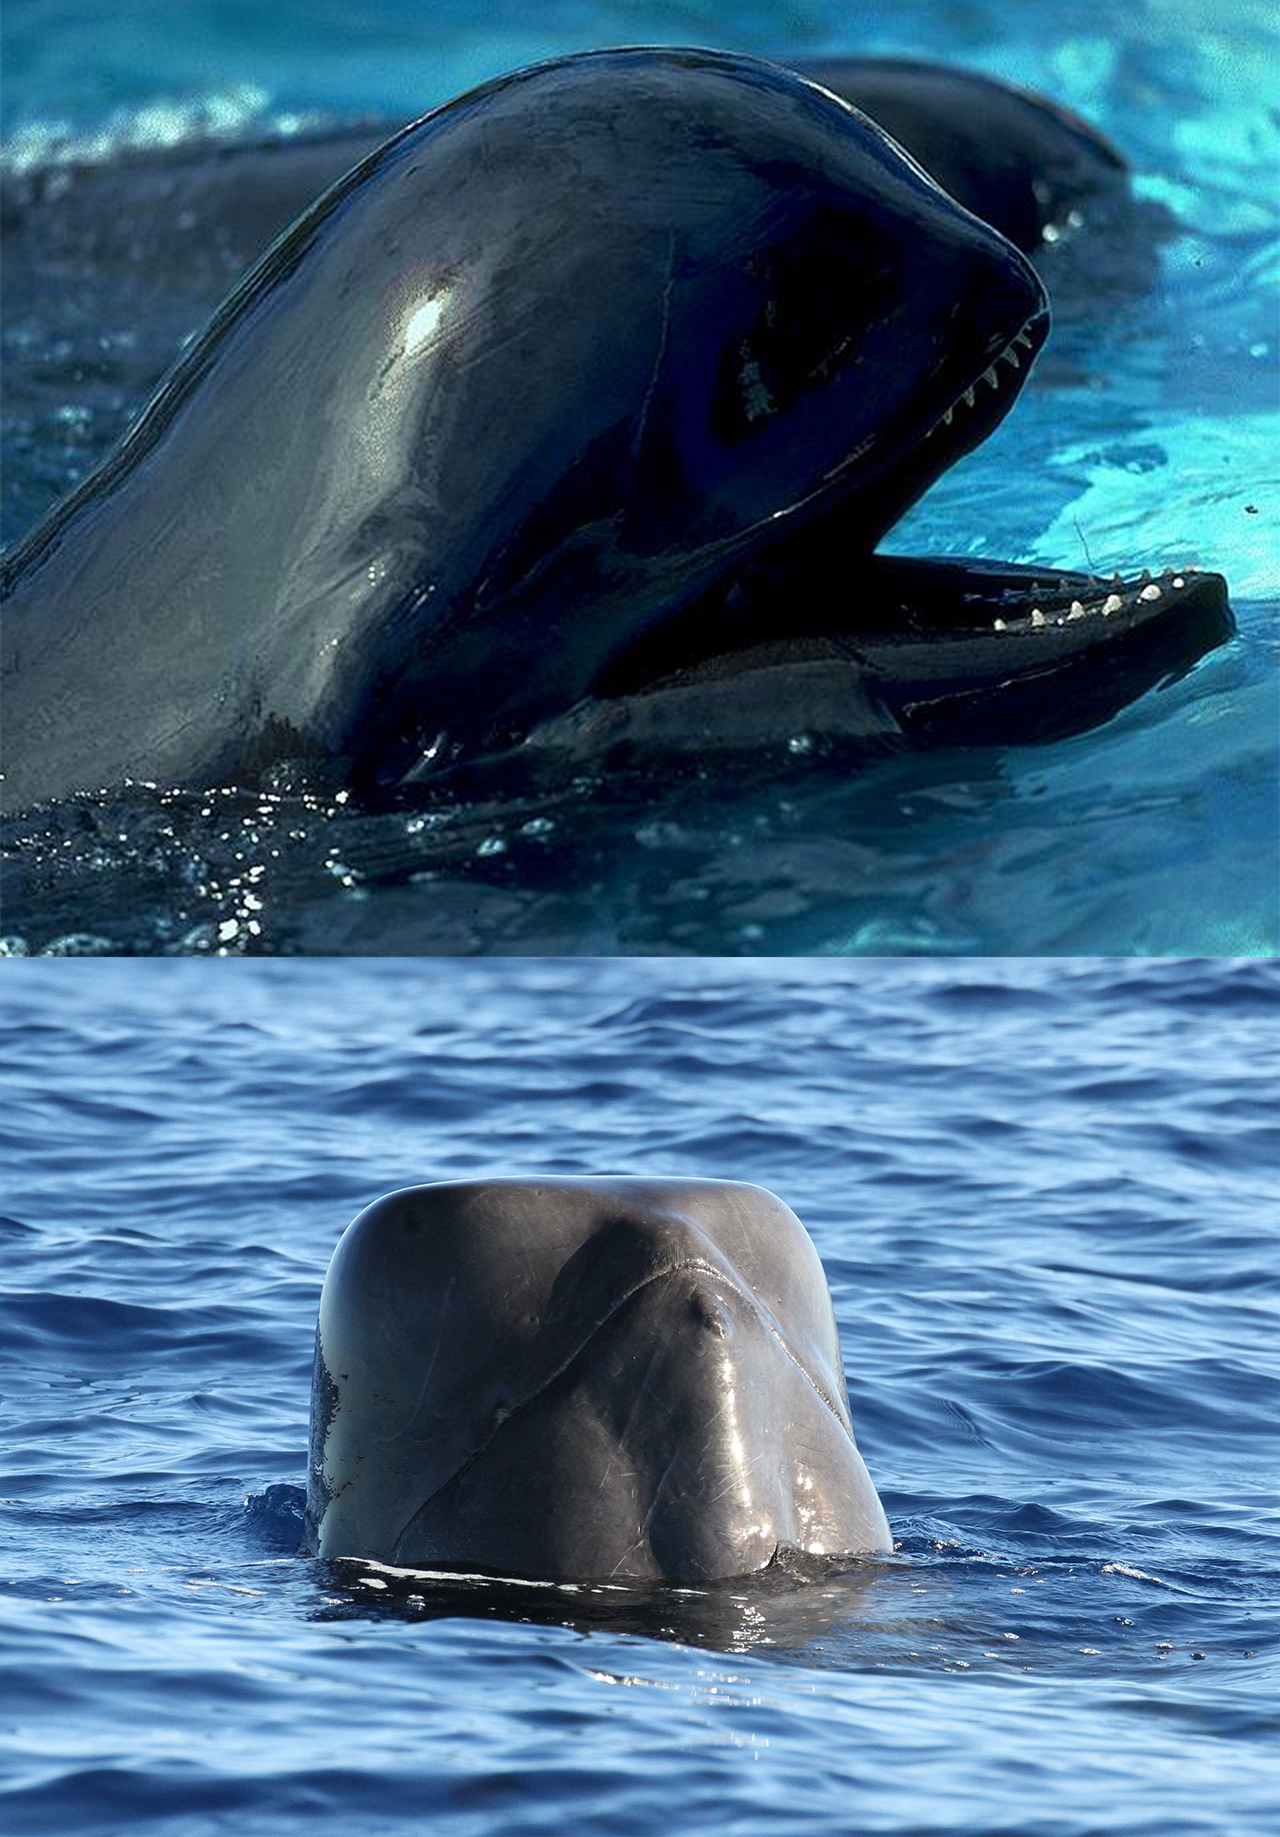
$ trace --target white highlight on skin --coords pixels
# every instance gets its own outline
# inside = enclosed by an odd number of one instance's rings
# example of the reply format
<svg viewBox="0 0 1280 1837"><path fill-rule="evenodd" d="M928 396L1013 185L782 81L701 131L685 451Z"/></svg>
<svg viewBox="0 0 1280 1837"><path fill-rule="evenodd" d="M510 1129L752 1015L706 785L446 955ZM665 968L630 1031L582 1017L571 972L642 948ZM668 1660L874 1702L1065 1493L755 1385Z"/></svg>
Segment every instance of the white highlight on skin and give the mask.
<svg viewBox="0 0 1280 1837"><path fill-rule="evenodd" d="M449 297L449 288L428 296L417 304L405 320L402 334L404 355L410 356L429 339L438 327Z"/></svg>

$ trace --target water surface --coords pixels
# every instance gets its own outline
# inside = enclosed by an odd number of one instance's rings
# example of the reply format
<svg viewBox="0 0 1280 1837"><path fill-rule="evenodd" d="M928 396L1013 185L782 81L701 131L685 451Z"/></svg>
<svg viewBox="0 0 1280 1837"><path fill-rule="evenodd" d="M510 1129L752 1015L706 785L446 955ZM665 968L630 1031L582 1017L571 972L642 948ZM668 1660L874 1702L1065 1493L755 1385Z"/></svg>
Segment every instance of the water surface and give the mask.
<svg viewBox="0 0 1280 1837"><path fill-rule="evenodd" d="M1274 1831L1280 1583L1276 1014L1280 975L1271 963L668 961L12 964L0 985L0 1134L7 1168L0 1343L6 1457L0 1509L0 1750L6 1831L204 1837L219 1833L552 1832L869 1832L1076 1837ZM609 1591L414 1582L297 1554L313 1331L320 1284L335 1239L360 1206L396 1186L449 1177L606 1171L755 1179L786 1198L811 1230L832 1283L857 1434L898 1542L895 1558L805 1585L739 1586L652 1601Z"/></svg>

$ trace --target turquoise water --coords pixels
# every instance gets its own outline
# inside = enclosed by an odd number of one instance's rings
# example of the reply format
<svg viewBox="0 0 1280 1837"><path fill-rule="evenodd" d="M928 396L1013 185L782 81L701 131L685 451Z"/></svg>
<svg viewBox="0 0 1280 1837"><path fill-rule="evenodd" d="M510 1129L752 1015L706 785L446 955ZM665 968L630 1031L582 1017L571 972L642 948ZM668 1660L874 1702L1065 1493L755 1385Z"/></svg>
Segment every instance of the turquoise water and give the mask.
<svg viewBox="0 0 1280 1837"><path fill-rule="evenodd" d="M1252 1L1213 13L1187 0L1142 0L1102 19L1093 4L750 5L514 5L229 5L160 6L10 0L4 16L6 142L11 162L279 124L415 114L479 79L528 60L594 44L656 40L711 43L780 54L901 50L969 63L1049 92L1094 119L1134 160L1140 190L1176 213L1182 232L1163 248L1160 283L1150 296L1058 327L1048 359L996 436L934 488L894 534L891 546L927 553L978 553L1102 571L1200 563L1227 575L1240 630L1237 640L1096 733L1047 747L944 754L843 779L817 765L769 791L701 786L654 793L646 809L571 803L553 812L459 812L428 828L305 800L139 798L60 808L11 828L5 929L12 949L171 951L673 951L747 953L1268 951L1280 944L1277 761L1276 124L1268 105L1280 44L1272 8ZM108 403L70 367L55 415L6 439L6 532L13 537L96 457L96 416L116 427L135 403L125 390ZM31 339L7 355L7 375L35 361ZM251 930L243 895L250 867L256 905Z"/></svg>
<svg viewBox="0 0 1280 1837"><path fill-rule="evenodd" d="M0 1152L5 1168L0 1349L6 1467L0 1495L0 1827L13 1836L244 1837L636 1833L938 1837L1265 1837L1276 1830L1280 1575L1276 965L1125 962L602 962L19 964L0 977ZM753 1179L782 1195L811 1231L832 1284L857 1438L892 1523L898 1556L813 1585L659 1598L425 1580L406 1597L357 1565L324 1565L298 1553L314 1319L327 1258L349 1218L385 1190L440 1178L603 1171Z"/></svg>

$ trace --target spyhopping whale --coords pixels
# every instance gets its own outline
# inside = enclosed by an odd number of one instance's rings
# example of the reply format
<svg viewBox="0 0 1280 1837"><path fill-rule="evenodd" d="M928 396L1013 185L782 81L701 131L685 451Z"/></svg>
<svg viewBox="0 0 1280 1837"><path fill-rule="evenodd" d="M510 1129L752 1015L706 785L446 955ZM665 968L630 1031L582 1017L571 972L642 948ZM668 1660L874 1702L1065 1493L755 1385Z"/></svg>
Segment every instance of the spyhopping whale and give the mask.
<svg viewBox="0 0 1280 1837"><path fill-rule="evenodd" d="M854 1439L832 1303L819 1257L798 1218L769 1191L742 1183L707 1179L557 1178L454 1181L395 1192L361 1212L338 1243L323 1287L317 1336L305 1540L316 1555L519 1576L688 1582L749 1574L796 1550L812 1557L885 1554L893 1548L888 1522Z"/></svg>

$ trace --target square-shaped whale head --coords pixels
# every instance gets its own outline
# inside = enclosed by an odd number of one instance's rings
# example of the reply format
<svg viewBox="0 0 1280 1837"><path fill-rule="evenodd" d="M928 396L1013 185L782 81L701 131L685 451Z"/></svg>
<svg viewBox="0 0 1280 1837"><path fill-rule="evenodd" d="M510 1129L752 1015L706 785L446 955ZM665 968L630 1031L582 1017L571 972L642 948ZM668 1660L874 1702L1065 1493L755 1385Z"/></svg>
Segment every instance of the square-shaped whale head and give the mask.
<svg viewBox="0 0 1280 1837"><path fill-rule="evenodd" d="M830 1293L814 1247L793 1213L764 1189L729 1181L615 1178L461 1181L394 1192L359 1215L338 1245L326 1280L318 1325L307 1514L307 1545L320 1555L541 1577L700 1580L764 1569L781 1549L826 1556L886 1552L892 1544L884 1513L853 1439Z"/></svg>

